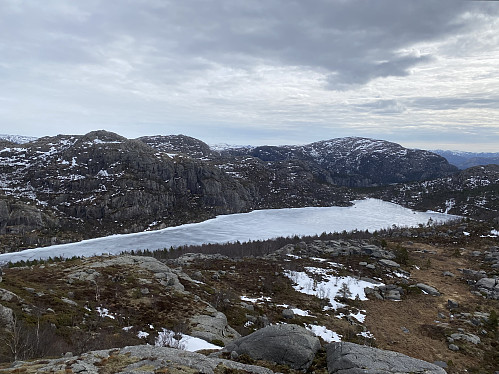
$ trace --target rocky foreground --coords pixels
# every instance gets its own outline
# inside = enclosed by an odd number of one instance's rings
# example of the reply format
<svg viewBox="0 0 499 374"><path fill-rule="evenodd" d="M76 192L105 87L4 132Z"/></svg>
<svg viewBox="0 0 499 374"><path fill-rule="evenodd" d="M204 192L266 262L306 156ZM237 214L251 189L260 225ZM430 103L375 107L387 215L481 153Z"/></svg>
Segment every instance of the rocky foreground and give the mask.
<svg viewBox="0 0 499 374"><path fill-rule="evenodd" d="M0 369L0 373L69 373L89 374L112 373L120 374L197 373L215 374L228 373L239 373L272 374L276 372L264 366L244 364L233 360L218 358L222 354L214 353L207 356L199 353L182 351L171 348L142 345L122 348L89 352L75 357L68 355L59 359L28 362L16 362L8 369ZM312 365L314 357L320 347L319 340L306 330L296 325L282 325L265 328L235 343L225 350L233 359L241 353L257 359L263 359L276 365L284 365L304 371ZM440 366L406 356L402 354L350 343L333 343L326 346L326 359L327 373L350 374L362 373L367 374L386 373L443 374L447 373Z"/></svg>
<svg viewBox="0 0 499 374"><path fill-rule="evenodd" d="M17 264L3 269L0 286L0 363L3 372L117 373L122 372L182 373L187 372L277 372L356 373L367 368L373 372L433 372L465 373L471 370L491 374L497 371L498 353L499 245L497 231L483 223L462 222L443 226L427 226L414 229L392 229L374 236L364 233L305 239L291 238L289 243L272 250L271 242L258 244L268 249L258 256L253 250L255 243L195 248L159 253L168 257L162 260L143 256L108 256ZM207 249L219 251L213 254L200 253ZM204 344L193 348L193 339ZM184 351L202 349L196 353Z"/></svg>

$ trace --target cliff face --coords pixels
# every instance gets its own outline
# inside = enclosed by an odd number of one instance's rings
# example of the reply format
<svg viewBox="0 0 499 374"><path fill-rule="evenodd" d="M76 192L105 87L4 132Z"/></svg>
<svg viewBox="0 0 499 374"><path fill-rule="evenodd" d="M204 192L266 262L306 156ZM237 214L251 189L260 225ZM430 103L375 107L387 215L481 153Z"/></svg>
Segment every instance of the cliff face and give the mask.
<svg viewBox="0 0 499 374"><path fill-rule="evenodd" d="M110 233L144 230L160 222L163 226L173 225L207 218L214 215L245 211L252 208L252 197L239 183L219 169L190 158L171 158L140 141L127 139L112 133L98 131L82 136L62 136L42 138L26 145L4 148L1 152L1 182L4 194L3 202L0 206L0 229L7 235L16 235L28 231L55 226L64 231L74 230L80 239ZM52 243L52 238L41 238L40 244ZM22 215L22 221L16 222L12 215ZM7 202L15 197L18 203Z"/></svg>

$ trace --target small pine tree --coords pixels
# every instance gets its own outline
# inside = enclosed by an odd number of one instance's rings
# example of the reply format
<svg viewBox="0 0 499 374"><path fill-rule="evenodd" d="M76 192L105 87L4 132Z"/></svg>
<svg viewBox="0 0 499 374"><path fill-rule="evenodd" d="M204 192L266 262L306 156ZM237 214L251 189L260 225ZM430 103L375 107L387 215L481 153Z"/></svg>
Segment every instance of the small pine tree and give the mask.
<svg viewBox="0 0 499 374"><path fill-rule="evenodd" d="M347 283L343 282L341 285L339 291L338 289L338 293L342 299L345 299L352 296L352 292L351 292Z"/></svg>

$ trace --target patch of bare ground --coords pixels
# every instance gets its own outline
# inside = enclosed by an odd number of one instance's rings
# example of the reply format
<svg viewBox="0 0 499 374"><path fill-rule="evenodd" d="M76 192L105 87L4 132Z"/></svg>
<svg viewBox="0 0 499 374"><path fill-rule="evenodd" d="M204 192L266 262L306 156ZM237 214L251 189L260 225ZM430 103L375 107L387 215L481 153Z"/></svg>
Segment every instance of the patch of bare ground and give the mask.
<svg viewBox="0 0 499 374"><path fill-rule="evenodd" d="M409 294L400 302L369 300L362 305L368 313L364 324L375 335L378 348L392 350L431 362L438 360L449 363L448 373L468 373L469 368L480 367L484 354L480 346L471 345L457 352L451 351L448 347L447 336L461 328L478 335L480 328L455 320L446 304L450 298L459 303L459 312L489 311L497 307L497 301L488 300L471 294L469 286L458 269L467 268L479 269L478 262L467 256L466 252L471 251L458 247L441 247L433 245L417 243L406 247L409 253L409 267L411 274L411 283L424 283L437 289L442 296L432 296L425 294ZM455 276L444 275L444 272L452 272Z"/></svg>

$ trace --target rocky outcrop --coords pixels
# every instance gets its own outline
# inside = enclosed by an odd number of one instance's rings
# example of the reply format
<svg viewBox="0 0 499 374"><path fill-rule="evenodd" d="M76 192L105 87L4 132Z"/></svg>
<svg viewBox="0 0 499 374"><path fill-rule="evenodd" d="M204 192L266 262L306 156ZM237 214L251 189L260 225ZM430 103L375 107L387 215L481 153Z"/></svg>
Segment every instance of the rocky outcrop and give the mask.
<svg viewBox="0 0 499 374"><path fill-rule="evenodd" d="M366 295L370 295L376 298L381 300L385 300L400 301L405 292L402 287L392 284L384 285L370 287L365 287L364 291Z"/></svg>
<svg viewBox="0 0 499 374"><path fill-rule="evenodd" d="M249 335L236 340L226 346L224 350L230 352L235 352L237 355L246 354L255 359L265 360L281 364L288 365L292 368L300 370L305 370L310 366L315 355L320 347L319 339L312 333L301 326L284 324L282 325L272 325L259 330Z"/></svg>
<svg viewBox="0 0 499 374"><path fill-rule="evenodd" d="M218 157L220 156L219 152L210 149L210 147L205 143L198 139L183 135L172 135L162 136L159 135L155 136L144 136L137 139L156 149L169 154L170 156L181 155L197 159L208 159Z"/></svg>
<svg viewBox="0 0 499 374"><path fill-rule="evenodd" d="M337 240L315 240L309 243L303 242L296 244L289 244L266 256L269 259L274 259L284 255L292 254L298 256L323 256L327 257L348 256L369 256L375 259L384 259L389 260L395 258L395 254L388 250L384 249L380 246L375 244L368 240L351 240L339 239Z"/></svg>
<svg viewBox="0 0 499 374"><path fill-rule="evenodd" d="M400 374L404 373L419 374L445 374L445 370L436 365L395 352L344 342L345 343L332 343L327 346L327 365L329 374L382 374L395 373Z"/></svg>
<svg viewBox="0 0 499 374"><path fill-rule="evenodd" d="M14 315L12 309L11 309L0 304L0 328L4 328L11 329L14 324Z"/></svg>
<svg viewBox="0 0 499 374"><path fill-rule="evenodd" d="M94 282L100 274L97 269L108 267L117 266L137 267L151 273L154 278L163 286L173 291L184 292L184 287L180 282L176 273L166 265L153 257L124 255L105 258L100 258L100 261L87 260L91 262L69 268L67 277L70 282L77 280L79 281Z"/></svg>
<svg viewBox="0 0 499 374"><path fill-rule="evenodd" d="M11 368L0 369L0 373L66 373L84 373L88 374L109 373L123 374L130 373L152 374L165 373L179 374L184 373L200 373L207 374L237 372L260 374L273 374L271 370L257 366L244 364L228 360L212 357L207 357L198 353L183 351L171 348L148 346L133 346L117 349L94 351L74 357L65 357L57 359L27 362L16 361Z"/></svg>
<svg viewBox="0 0 499 374"><path fill-rule="evenodd" d="M0 288L0 301L8 301L6 302L15 301L22 301L16 294L10 291ZM1 275L1 271L0 269L0 273Z"/></svg>
<svg viewBox="0 0 499 374"><path fill-rule="evenodd" d="M478 291L486 297L490 299L499 300L499 279L493 278L482 278L476 282L475 286Z"/></svg>
<svg viewBox="0 0 499 374"><path fill-rule="evenodd" d="M209 342L217 341L221 341L226 344L240 337L240 334L228 325L227 319L224 313L218 311L211 306L207 306L202 314L198 314L194 316L188 321L191 329L191 335L205 340Z"/></svg>

